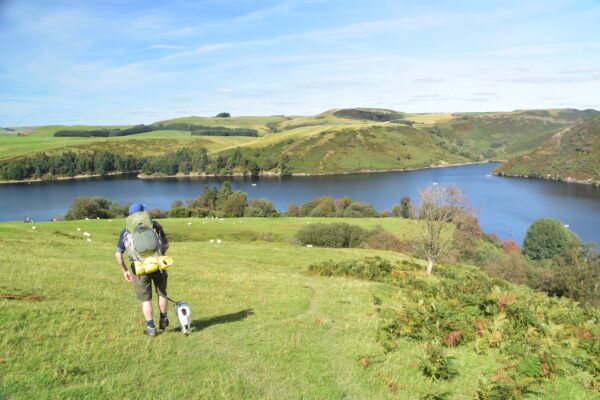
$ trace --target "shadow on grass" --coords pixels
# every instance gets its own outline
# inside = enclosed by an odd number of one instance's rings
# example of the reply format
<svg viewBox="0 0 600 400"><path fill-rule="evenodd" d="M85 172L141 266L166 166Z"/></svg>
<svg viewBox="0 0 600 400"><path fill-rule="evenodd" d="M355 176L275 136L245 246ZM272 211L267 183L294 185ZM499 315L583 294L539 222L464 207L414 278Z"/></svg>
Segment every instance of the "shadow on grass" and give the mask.
<svg viewBox="0 0 600 400"><path fill-rule="evenodd" d="M193 320L191 325L194 331L199 331L214 325L228 323L243 320L249 316L254 315L253 309L246 309L234 313L226 314L218 316L214 316L206 319L197 320Z"/></svg>

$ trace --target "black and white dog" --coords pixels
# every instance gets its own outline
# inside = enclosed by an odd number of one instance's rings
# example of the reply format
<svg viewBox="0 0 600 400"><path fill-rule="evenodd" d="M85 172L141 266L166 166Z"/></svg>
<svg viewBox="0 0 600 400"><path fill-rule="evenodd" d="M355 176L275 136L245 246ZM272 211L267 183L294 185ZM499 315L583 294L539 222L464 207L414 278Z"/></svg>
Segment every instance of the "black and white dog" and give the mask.
<svg viewBox="0 0 600 400"><path fill-rule="evenodd" d="M175 312L178 318L182 331L186 336L190 334L192 320L191 315L191 310L189 306L186 302L180 301L175 304Z"/></svg>

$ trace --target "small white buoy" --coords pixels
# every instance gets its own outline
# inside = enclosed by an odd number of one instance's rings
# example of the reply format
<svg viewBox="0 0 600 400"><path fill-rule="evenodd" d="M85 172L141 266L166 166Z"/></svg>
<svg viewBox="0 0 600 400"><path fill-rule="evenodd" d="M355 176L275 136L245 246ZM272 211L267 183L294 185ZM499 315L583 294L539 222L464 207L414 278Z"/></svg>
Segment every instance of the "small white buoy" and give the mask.
<svg viewBox="0 0 600 400"><path fill-rule="evenodd" d="M569 228L571 226L569 224L565 224L564 226L565 228Z"/></svg>
<svg viewBox="0 0 600 400"><path fill-rule="evenodd" d="M91 237L91 234L87 232L84 232L83 235L87 237Z"/></svg>
<svg viewBox="0 0 600 400"><path fill-rule="evenodd" d="M219 244L223 244L222 243L221 239L217 239L217 243Z"/></svg>
<svg viewBox="0 0 600 400"><path fill-rule="evenodd" d="M256 183L252 183L252 186L255 187L258 185Z"/></svg>
<svg viewBox="0 0 600 400"><path fill-rule="evenodd" d="M80 232L81 232L81 228L77 227L77 231Z"/></svg>
<svg viewBox="0 0 600 400"><path fill-rule="evenodd" d="M32 230L36 230L36 226L32 226Z"/></svg>
<svg viewBox="0 0 600 400"><path fill-rule="evenodd" d="M488 178L492 176L491 174L487 174L486 177L488 177Z"/></svg>
<svg viewBox="0 0 600 400"><path fill-rule="evenodd" d="M439 184L437 182L433 182L432 185L436 186Z"/></svg>
<svg viewBox="0 0 600 400"><path fill-rule="evenodd" d="M311 248L314 246L311 244L307 244L306 247Z"/></svg>
<svg viewBox="0 0 600 400"><path fill-rule="evenodd" d="M213 244L214 243L214 239L210 239L210 243Z"/></svg>

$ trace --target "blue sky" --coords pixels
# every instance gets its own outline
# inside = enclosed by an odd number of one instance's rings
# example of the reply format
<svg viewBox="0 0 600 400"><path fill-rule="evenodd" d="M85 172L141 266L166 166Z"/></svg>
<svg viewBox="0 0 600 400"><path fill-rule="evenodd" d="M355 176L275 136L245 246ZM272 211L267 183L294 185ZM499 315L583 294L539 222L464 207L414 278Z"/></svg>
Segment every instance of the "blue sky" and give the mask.
<svg viewBox="0 0 600 400"><path fill-rule="evenodd" d="M0 127L48 124L107 124L146 123L178 116L209 116L225 110L235 115L315 114L331 108L350 107L381 107L410 112L511 110L515 109L564 107L600 109L600 1L431 1L427 2L318 0L298 1L188 1L184 0L144 1L0 0Z"/></svg>

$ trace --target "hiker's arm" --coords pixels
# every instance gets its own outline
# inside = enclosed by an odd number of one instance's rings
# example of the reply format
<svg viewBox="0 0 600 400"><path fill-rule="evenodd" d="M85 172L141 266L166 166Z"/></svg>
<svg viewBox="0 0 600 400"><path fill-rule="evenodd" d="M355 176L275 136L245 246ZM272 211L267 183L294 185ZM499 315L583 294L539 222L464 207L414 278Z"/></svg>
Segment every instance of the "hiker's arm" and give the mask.
<svg viewBox="0 0 600 400"><path fill-rule="evenodd" d="M123 273L124 279L129 282L133 282L133 278L130 271L127 268L124 262L123 257L121 252L117 251L115 254L115 258L117 263L121 269Z"/></svg>

